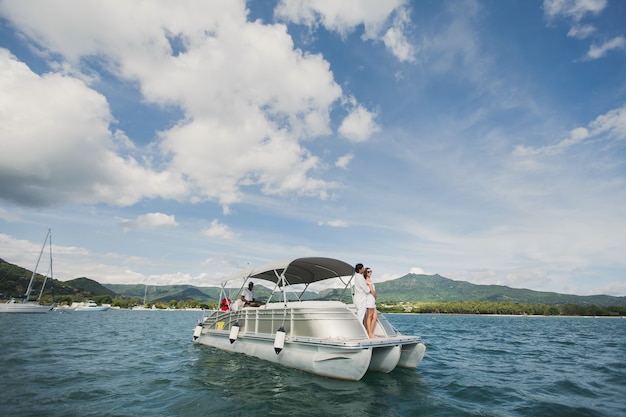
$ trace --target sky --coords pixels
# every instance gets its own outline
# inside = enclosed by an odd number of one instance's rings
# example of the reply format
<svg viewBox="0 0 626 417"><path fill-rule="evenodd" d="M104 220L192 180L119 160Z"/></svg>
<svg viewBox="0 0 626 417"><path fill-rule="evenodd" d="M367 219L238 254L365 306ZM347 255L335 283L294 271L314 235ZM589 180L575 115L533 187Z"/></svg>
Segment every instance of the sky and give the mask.
<svg viewBox="0 0 626 417"><path fill-rule="evenodd" d="M375 283L412 273L439 274L450 279L580 295L626 295L626 2L615 0L556 0L530 1L276 0L272 1L206 0L150 1L0 0L0 259L33 270L48 228L52 229L54 277L63 281L84 276L102 283L159 285L180 284L210 286L248 267L287 258L326 256L371 266Z"/></svg>

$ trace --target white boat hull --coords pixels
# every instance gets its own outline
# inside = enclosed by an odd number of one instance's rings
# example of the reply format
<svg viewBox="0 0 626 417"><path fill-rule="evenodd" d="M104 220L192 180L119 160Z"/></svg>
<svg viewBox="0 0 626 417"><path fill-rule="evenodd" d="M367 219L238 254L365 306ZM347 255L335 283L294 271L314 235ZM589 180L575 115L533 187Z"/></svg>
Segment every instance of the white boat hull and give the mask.
<svg viewBox="0 0 626 417"><path fill-rule="evenodd" d="M212 311L194 330L194 342L226 351L244 354L274 363L323 376L347 380L359 380L369 371L389 373L398 366L415 368L424 356L425 347L417 336L404 336L397 333L382 315L376 330L379 337L372 339L368 338L365 329L356 316L345 304L334 301L307 301L257 307L248 307L235 312ZM285 328L284 345L280 334L282 348L276 353L275 346L276 332L280 327ZM231 330L237 324L240 329Z"/></svg>
<svg viewBox="0 0 626 417"><path fill-rule="evenodd" d="M417 343L413 344L408 344L402 345L401 350L401 356L398 362L397 366L404 368L413 368L417 367L424 357L425 353L426 347L423 343Z"/></svg>
<svg viewBox="0 0 626 417"><path fill-rule="evenodd" d="M9 302L7 303L0 303L0 313L18 313L41 314L46 313L53 309L53 306L39 305L40 304L30 302L24 303Z"/></svg>
<svg viewBox="0 0 626 417"><path fill-rule="evenodd" d="M110 309L110 306L106 305L99 306L94 302L90 300L86 303L86 304L75 308L75 311L80 312L90 311L97 312L106 311Z"/></svg>
<svg viewBox="0 0 626 417"><path fill-rule="evenodd" d="M399 361L401 354L401 345L391 345L393 346L388 346L377 348L374 353L368 369L372 371L375 371L387 373L395 369Z"/></svg>
<svg viewBox="0 0 626 417"><path fill-rule="evenodd" d="M47 276L45 276L39 296L36 301L29 301L31 292L36 276L36 271L47 244L49 243L50 247L50 262L49 266L50 278L52 278L52 254L51 231L50 228L47 233L36 264L30 279L27 290L24 296L24 302L18 303L14 298L5 303L0 303L0 313L21 313L40 314L49 312L53 309L53 305L41 305L38 303L43 293L47 279Z"/></svg>
<svg viewBox="0 0 626 417"><path fill-rule="evenodd" d="M214 333L201 335L195 342L230 352L241 353L270 362L312 373L318 375L348 380L360 380L368 369L371 357L371 349L353 348L325 348L320 350L318 346L286 341L283 349L279 354L275 353L273 345L274 339L270 337L254 337L239 336L235 342L229 343L229 331L223 331L218 334Z"/></svg>

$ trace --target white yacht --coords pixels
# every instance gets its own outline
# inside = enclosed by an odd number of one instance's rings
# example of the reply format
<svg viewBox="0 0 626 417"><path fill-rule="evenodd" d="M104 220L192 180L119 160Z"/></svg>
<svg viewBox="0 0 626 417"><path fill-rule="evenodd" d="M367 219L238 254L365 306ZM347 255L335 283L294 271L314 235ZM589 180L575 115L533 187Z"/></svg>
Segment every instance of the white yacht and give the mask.
<svg viewBox="0 0 626 417"><path fill-rule="evenodd" d="M88 300L87 302L80 306L75 308L75 311L106 311L110 309L110 306L106 305L99 305L92 300Z"/></svg>
<svg viewBox="0 0 626 417"><path fill-rule="evenodd" d="M238 295L226 310L222 308L207 311L194 330L193 342L232 352L242 353L275 363L323 376L348 380L360 380L367 371L389 372L397 367L416 368L425 355L425 346L418 336L402 335L391 324L384 315L379 313L375 331L376 338L368 338L365 327L356 316L353 304L347 304L339 300L308 300L306 295L310 285L321 281L333 279L340 283L340 300L350 289L354 270L351 265L336 259L320 257L310 257L278 262L255 268L230 279L222 285L221 300L230 298L225 293L226 284L234 279L242 279L243 283L239 293L247 286L247 282L267 281L272 291L267 302L259 306L243 306Z"/></svg>

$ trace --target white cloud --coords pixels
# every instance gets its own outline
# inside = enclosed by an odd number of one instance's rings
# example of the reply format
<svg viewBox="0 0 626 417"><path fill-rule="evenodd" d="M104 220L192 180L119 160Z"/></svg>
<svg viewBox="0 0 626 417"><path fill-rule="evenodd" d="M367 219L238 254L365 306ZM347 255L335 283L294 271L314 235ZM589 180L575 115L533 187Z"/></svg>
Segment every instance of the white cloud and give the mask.
<svg viewBox="0 0 626 417"><path fill-rule="evenodd" d="M597 135L605 133L610 135L620 140L626 139L626 104L620 108L612 110L603 115L599 116L590 124L590 128L593 135Z"/></svg>
<svg viewBox="0 0 626 417"><path fill-rule="evenodd" d="M20 216L19 216L15 213L9 211L1 207L0 208L0 219L7 222L16 222L20 220Z"/></svg>
<svg viewBox="0 0 626 417"><path fill-rule="evenodd" d="M521 157L525 157L543 155L549 156L558 154L577 144L581 143L584 140L589 137L589 132L586 128L580 127L572 130L567 138L554 145L550 145L541 147L529 147L521 145L516 146L513 152L513 155Z"/></svg>
<svg viewBox="0 0 626 417"><path fill-rule="evenodd" d="M590 37L596 30L595 26L589 25L573 25L566 36L578 39L584 39Z"/></svg>
<svg viewBox="0 0 626 417"><path fill-rule="evenodd" d="M185 188L172 174L154 172L142 166L133 157L121 157L115 153L120 150L119 136L108 129L112 119L106 99L78 79L54 73L39 76L4 49L0 49L0 110L0 142L3 150L0 154L0 194L3 199L22 205L33 206L43 206L64 203L92 203L102 201L116 205L127 205L135 203L144 196L179 197Z"/></svg>
<svg viewBox="0 0 626 417"><path fill-rule="evenodd" d="M196 285L202 285L198 283L199 279L203 279L205 277L195 277L187 273L179 272L167 274L157 275L151 275L145 278L145 283L152 283L156 285L187 285L191 282L197 283ZM148 295L150 291L148 288Z"/></svg>
<svg viewBox="0 0 626 417"><path fill-rule="evenodd" d="M607 0L544 0L543 6L545 15L550 21L559 18L572 22L572 26L566 36L578 39L586 39L592 36L599 38L603 36L598 32L595 26L588 24L580 24L579 22L584 18L589 15L596 17L602 13L606 8L608 3ZM592 44L589 49L581 61L588 61L602 58L610 51L618 49L624 49L626 46L626 39L622 36L618 36L608 40L604 40L599 44Z"/></svg>
<svg viewBox="0 0 626 417"><path fill-rule="evenodd" d="M215 218L211 223L210 227L204 231L204 235L212 238L227 239L233 239L237 235L233 232L232 232L228 226L221 223Z"/></svg>
<svg viewBox="0 0 626 417"><path fill-rule="evenodd" d="M416 267L412 267L409 272L410 274L423 275L425 274L425 272L422 268Z"/></svg>
<svg viewBox="0 0 626 417"><path fill-rule="evenodd" d="M545 14L550 18L563 17L578 21L588 14L598 15L607 7L607 0L544 0L543 6Z"/></svg>
<svg viewBox="0 0 626 417"><path fill-rule="evenodd" d="M39 244L30 242L22 239L17 239L14 237L6 234L0 233L0 246L2 249L2 259L10 263L13 263L26 268L31 268L35 266L35 262L39 253L41 252L41 241ZM42 235L42 242L46 235Z"/></svg>
<svg viewBox="0 0 626 417"><path fill-rule="evenodd" d="M327 29L338 33L343 37L354 31L357 26L364 25L363 40L383 41L385 45L396 58L401 61L413 61L413 49L406 36L409 24L408 11L405 0L391 0L387 1L367 0L328 1L324 0L303 0L293 1L281 0L275 10L275 15L279 18L312 27L322 25Z"/></svg>
<svg viewBox="0 0 626 417"><path fill-rule="evenodd" d="M553 156L567 151L572 147L579 144L588 139L605 134L620 140L626 139L626 105L620 108L612 110L603 115L599 116L586 127L578 127L570 131L568 137L553 145L549 145L537 147L518 145L513 149L513 156L521 158L530 158L546 156Z"/></svg>
<svg viewBox="0 0 626 417"><path fill-rule="evenodd" d="M350 113L342 122L338 130L338 131L342 136L350 141L355 143L367 141L374 134L381 130L380 126L375 122L376 114L367 110L362 105L358 105L352 109Z"/></svg>
<svg viewBox="0 0 626 417"><path fill-rule="evenodd" d="M408 40L405 34L410 23L410 17L407 9L400 9L394 19L394 25L387 30L382 39L385 44L401 62L411 62L415 61L415 54L414 47Z"/></svg>
<svg viewBox="0 0 626 417"><path fill-rule="evenodd" d="M355 156L352 153L341 156L335 163L335 166L344 169L346 169Z"/></svg>
<svg viewBox="0 0 626 417"><path fill-rule="evenodd" d="M3 95L11 120L25 121L35 128L19 133L32 141L47 137L47 147L53 151L47 158L57 163L34 180L23 172L4 172L4 184L13 183L16 176L24 184L13 192L13 200L25 205L30 195L55 188L46 198L38 197L32 204L44 205L56 201L106 202L110 204L130 205L144 198L160 197L194 201L217 200L228 210L228 206L241 200L244 188L272 195L297 194L325 199L335 184L319 177L322 164L319 158L302 145L303 141L330 134L330 109L342 96L342 91L333 78L329 63L320 56L294 49L293 41L282 24L269 25L246 21L245 1L218 3L192 0L175 4L126 2L110 8L108 2L72 3L73 14L57 4L35 0L28 4L12 1L3 2L1 12L37 45L53 66L65 68L64 73L94 74L93 60L122 81L137 85L146 103L178 107L185 113L180 121L154 138L150 148L161 152L153 154L150 163L164 170L156 173L144 162L120 156L120 147L129 145L124 132L111 132L114 121L105 98L79 79L54 73L40 77L4 52L2 59L12 61L2 75L10 93ZM343 131L358 141L368 134L367 113L357 107ZM20 165L28 167L28 152L16 144ZM170 42L174 36L178 41L176 52ZM5 139L10 132L0 132ZM15 71L23 74L16 80Z"/></svg>
<svg viewBox="0 0 626 417"><path fill-rule="evenodd" d="M326 226L338 228L343 228L348 227L348 223L342 220L331 220L327 221L319 221L318 224L320 226Z"/></svg>
<svg viewBox="0 0 626 417"><path fill-rule="evenodd" d="M33 229L53 222L63 240L89 246L90 255L63 246L54 271L67 279L84 275L102 282L212 282L250 262L252 266L289 254L301 256L340 254L346 260L366 260L376 271L376 280L404 275L414 264L451 278L555 290L598 288L623 273L623 210L625 200L622 152L626 123L615 90L603 83L576 83L564 103L562 85L542 83L555 62L560 62L559 73L568 79L583 79L592 67L611 75L611 65L620 65L624 56L612 49L611 62L567 65L575 51L602 44L607 21L585 22L596 15L588 11L580 21L558 14L571 26L569 42L541 43L541 52L555 57L540 64L511 68L509 64L537 44L539 38L524 39L515 50L492 54L505 7L485 10L478 1L443 3L425 9L415 5L419 27L396 27L403 5L379 19L367 13L394 6L381 1L364 11L361 2L283 2L295 6L342 9L326 21L314 12L311 27L327 24L344 37L353 56L335 60L337 49L324 31L310 31L312 42L296 49L285 25L248 21L245 1L223 1L137 2L24 1L0 0L0 14L9 21L6 44L34 65L31 69L14 57L5 54L0 82L0 130L0 195L14 203L46 206L46 210L7 207L5 229L19 236L34 235L34 252L41 248ZM140 206L175 215L179 227L123 235L121 228L111 227L111 218L135 219L137 212L120 207L89 206L90 202L125 205L141 202ZM128 88L126 106L139 111L156 108L182 117L142 119L120 109L119 91L109 96L110 86ZM353 227L363 231L376 246L350 249L351 233L329 227ZM232 213L227 226L218 222L198 227L197 218L220 218L214 201ZM537 22L529 12L511 23L516 35ZM146 240L146 235L164 234L177 240L174 246ZM4 253L21 256L21 245L0 241ZM378 130L385 119L385 141L363 142ZM338 142L336 129L350 112L341 128L355 143ZM567 119L587 117L563 134L563 113ZM543 168L541 173L511 169L517 163ZM364 178L352 161L372 161ZM316 223L324 233L292 234ZM38 167L13 166L4 149L19 160ZM14 129L29 147L7 140ZM590 279L576 284L571 271L580 271ZM523 138L514 155L510 156L511 138ZM398 59L419 58L419 65L398 65ZM599 117L587 112L600 106L611 110ZM535 142L542 134L559 130L545 142ZM341 89L368 100L360 105ZM593 106L578 105L591 93ZM573 45L572 39L586 39L588 46ZM179 200L177 204L158 207L166 199ZM201 264L209 256L226 261ZM379 53L383 45L397 57ZM375 196L357 207L363 195ZM353 21L343 7L355 9ZM23 51L36 49L37 58ZM33 263L30 255L20 266ZM330 233L336 238L316 240ZM208 200L209 204L184 205ZM37 162L27 160L35 152Z"/></svg>
<svg viewBox="0 0 626 417"><path fill-rule="evenodd" d="M375 0L350 0L339 2L330 2L322 0L307 0L289 1L281 0L275 10L275 15L292 21L310 26L322 25L329 30L345 35L353 31L356 26L364 24L367 38L373 38L379 33L381 28L396 8L402 7L405 1L401 0L393 0L382 2Z"/></svg>
<svg viewBox="0 0 626 417"><path fill-rule="evenodd" d="M603 57L609 52L613 50L626 49L626 38L623 36L618 36L603 43L599 45L592 45L585 56L584 60L591 60L598 59Z"/></svg>
<svg viewBox="0 0 626 417"><path fill-rule="evenodd" d="M110 253L103 254L93 253L82 247L64 246L59 244L60 238L53 239L54 278L64 281L84 276L102 283L119 284L141 283L151 285L174 285L178 284L213 285L219 283L220 279L215 277L209 277L204 272L196 275L180 272L165 272L161 274L148 274L137 271L145 271L150 266L157 270L161 270L168 266L162 264L160 260ZM40 235L41 241L31 242L0 233L0 251L2 259L13 264L30 269L34 268L36 260L41 250L41 244L46 234Z"/></svg>
<svg viewBox="0 0 626 417"><path fill-rule="evenodd" d="M168 215L161 213L149 213L138 216L135 220L125 220L121 221L125 231L133 229L141 229L163 227L169 227L178 225L175 219L175 215Z"/></svg>

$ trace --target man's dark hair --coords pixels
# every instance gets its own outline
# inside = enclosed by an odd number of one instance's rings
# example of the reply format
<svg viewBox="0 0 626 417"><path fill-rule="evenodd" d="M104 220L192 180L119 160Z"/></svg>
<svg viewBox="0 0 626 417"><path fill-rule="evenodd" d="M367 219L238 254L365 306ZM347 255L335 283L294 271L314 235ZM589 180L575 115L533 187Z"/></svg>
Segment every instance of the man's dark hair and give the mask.
<svg viewBox="0 0 626 417"><path fill-rule="evenodd" d="M355 268L355 272L359 273L358 272L362 269L363 269L364 265L361 263L357 263L359 264L356 264Z"/></svg>

